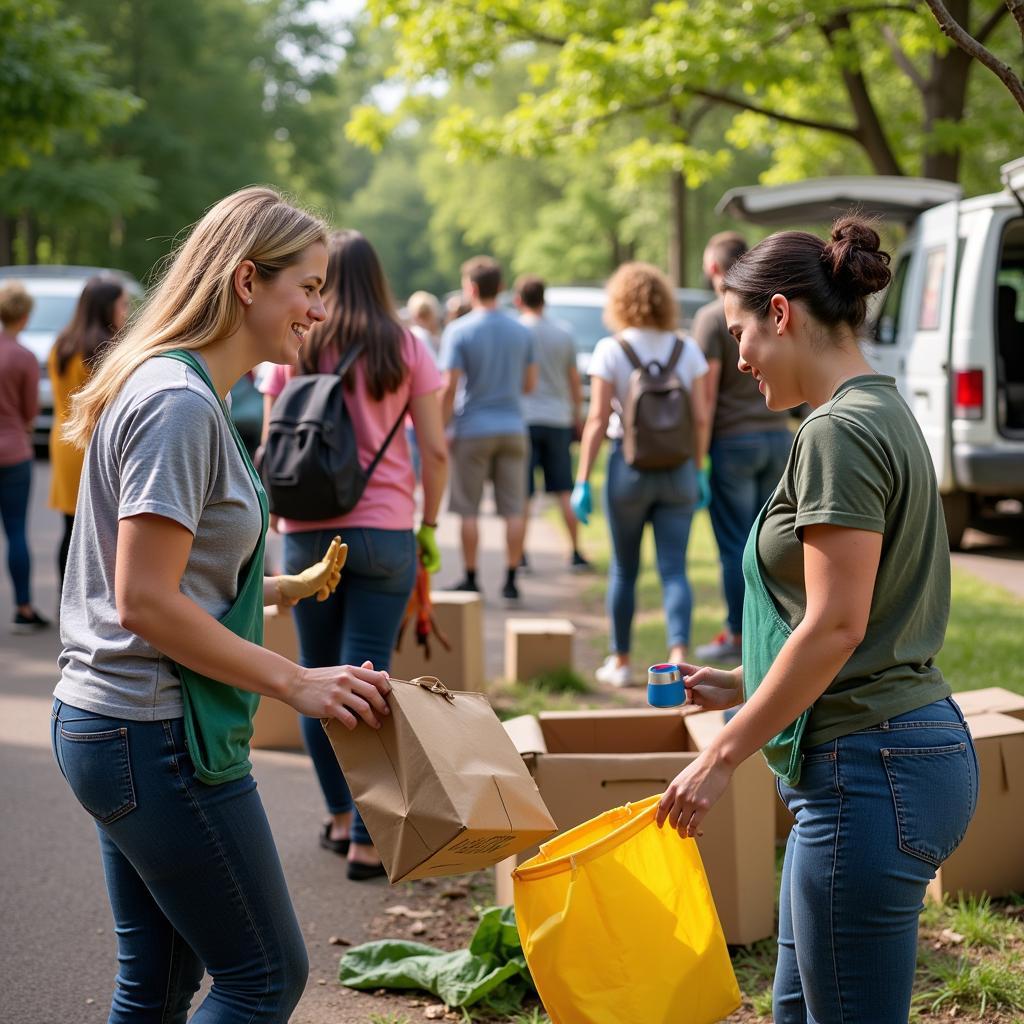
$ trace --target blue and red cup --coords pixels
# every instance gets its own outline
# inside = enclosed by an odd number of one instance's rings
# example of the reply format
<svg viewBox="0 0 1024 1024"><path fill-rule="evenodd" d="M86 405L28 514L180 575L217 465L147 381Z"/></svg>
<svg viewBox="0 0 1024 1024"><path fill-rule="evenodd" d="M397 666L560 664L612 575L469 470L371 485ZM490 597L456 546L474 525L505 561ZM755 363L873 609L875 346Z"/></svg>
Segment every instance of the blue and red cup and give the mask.
<svg viewBox="0 0 1024 1024"><path fill-rule="evenodd" d="M648 671L647 699L650 706L657 708L670 708L682 706L686 703L685 679L678 665L666 663L650 666Z"/></svg>

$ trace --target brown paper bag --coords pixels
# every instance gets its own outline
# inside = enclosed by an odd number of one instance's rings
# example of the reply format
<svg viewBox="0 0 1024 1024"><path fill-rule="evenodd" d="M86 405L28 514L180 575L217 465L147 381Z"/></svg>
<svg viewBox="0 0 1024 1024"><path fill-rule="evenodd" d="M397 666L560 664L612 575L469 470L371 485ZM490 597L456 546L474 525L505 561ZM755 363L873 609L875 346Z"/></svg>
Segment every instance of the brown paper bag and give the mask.
<svg viewBox="0 0 1024 1024"><path fill-rule="evenodd" d="M435 677L421 677L411 682L391 679L390 711L379 731L361 724L351 731L334 719L324 720L324 727L391 882L434 876L454 875L483 869L552 835L557 829L521 757L482 693L451 692Z"/></svg>

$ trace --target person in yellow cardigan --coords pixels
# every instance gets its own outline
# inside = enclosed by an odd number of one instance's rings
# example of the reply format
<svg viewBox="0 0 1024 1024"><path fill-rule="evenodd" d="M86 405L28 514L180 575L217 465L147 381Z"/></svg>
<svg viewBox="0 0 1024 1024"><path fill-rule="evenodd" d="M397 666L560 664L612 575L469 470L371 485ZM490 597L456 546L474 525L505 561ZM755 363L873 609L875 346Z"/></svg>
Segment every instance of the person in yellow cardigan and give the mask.
<svg viewBox="0 0 1024 1024"><path fill-rule="evenodd" d="M50 435L51 482L49 504L64 516L64 531L58 555L60 578L63 582L74 519L85 452L62 439L62 428L70 413L71 396L87 382L110 340L124 325L128 313L129 297L123 282L110 274L91 277L85 284L71 321L58 336L48 358L48 371L53 390L54 418Z"/></svg>

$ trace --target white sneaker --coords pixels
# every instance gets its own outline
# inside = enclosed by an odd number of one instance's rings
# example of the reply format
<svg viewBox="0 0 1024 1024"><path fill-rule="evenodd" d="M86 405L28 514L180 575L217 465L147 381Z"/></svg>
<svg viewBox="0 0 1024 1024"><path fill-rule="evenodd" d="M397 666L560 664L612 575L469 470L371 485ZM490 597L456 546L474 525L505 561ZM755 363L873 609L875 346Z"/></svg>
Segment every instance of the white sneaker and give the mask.
<svg viewBox="0 0 1024 1024"><path fill-rule="evenodd" d="M605 683L617 688L624 688L630 686L632 682L630 665L618 665L615 656L610 654L601 666L595 670L595 677L600 682Z"/></svg>

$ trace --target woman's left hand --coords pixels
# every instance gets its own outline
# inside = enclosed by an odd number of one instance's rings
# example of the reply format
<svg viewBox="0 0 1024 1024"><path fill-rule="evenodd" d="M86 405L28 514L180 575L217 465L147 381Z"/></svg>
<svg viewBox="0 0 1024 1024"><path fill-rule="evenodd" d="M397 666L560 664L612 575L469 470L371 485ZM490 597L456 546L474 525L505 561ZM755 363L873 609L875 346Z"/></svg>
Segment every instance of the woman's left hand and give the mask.
<svg viewBox="0 0 1024 1024"><path fill-rule="evenodd" d="M711 751L704 751L674 779L662 797L657 811L656 822L661 828L667 819L670 826L683 838L703 835L699 827L708 811L724 792L732 776L733 768L715 759Z"/></svg>

